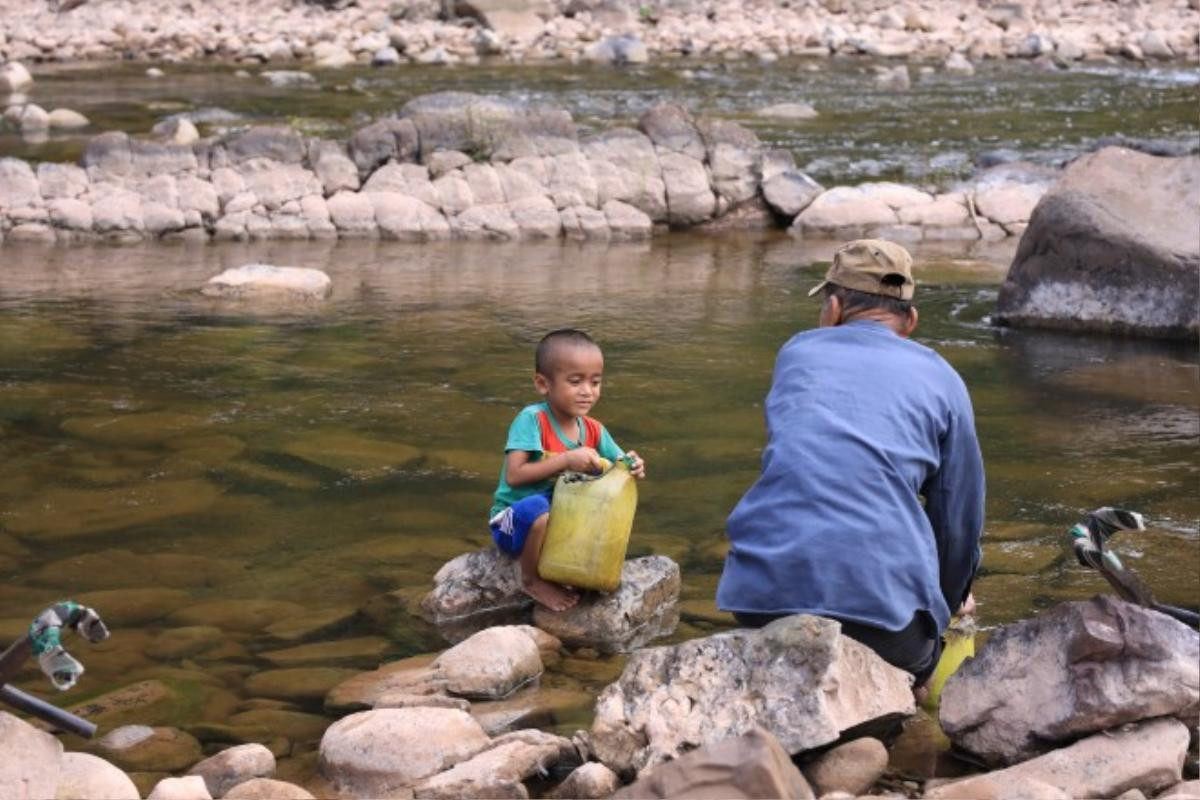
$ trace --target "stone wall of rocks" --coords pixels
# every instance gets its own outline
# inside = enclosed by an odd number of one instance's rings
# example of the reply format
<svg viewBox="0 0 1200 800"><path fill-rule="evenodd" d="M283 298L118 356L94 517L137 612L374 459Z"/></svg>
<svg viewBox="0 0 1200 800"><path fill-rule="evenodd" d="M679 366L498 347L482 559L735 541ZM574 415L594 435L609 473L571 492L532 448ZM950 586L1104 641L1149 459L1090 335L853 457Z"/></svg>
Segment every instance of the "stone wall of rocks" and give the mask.
<svg viewBox="0 0 1200 800"><path fill-rule="evenodd" d="M306 138L287 128L256 128L223 137L188 142L147 140L112 131L91 139L79 165L0 160L0 241L137 241L147 238L221 239L371 237L418 241L444 239L637 239L668 228L789 225L798 236L835 238L863 234L886 236L904 241L995 239L1020 232L1050 180L1045 170L1019 165L997 167L960 190L937 195L889 182L825 190L797 169L788 151L766 149L752 132L734 122L694 118L680 106L660 105L642 115L635 128L617 128L581 139L569 113L559 108L522 106L496 98L460 93L441 93L414 98L396 115L368 125L343 142Z"/></svg>
<svg viewBox="0 0 1200 800"><path fill-rule="evenodd" d="M937 0L808 0L786 3L769 0L503 0L357 0L353 2L305 2L301 0L157 0L0 0L0 60L63 61L132 58L163 61L234 60L261 63L315 62L318 66L337 67L358 63L469 63L496 56L516 61L561 59L635 63L662 57L759 58L767 60L790 55L821 57L840 54L943 60L955 52L970 59L1051 57L1061 59L1196 60L1200 5L1196 0L1153 0L1132 4L1086 0L1015 0L1008 2Z"/></svg>

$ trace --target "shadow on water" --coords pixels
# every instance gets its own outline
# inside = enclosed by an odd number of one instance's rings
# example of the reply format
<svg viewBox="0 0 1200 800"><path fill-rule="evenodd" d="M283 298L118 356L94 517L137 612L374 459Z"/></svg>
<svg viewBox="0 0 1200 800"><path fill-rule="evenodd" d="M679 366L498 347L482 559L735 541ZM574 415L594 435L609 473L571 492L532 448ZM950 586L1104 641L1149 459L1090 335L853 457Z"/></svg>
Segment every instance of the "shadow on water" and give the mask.
<svg viewBox="0 0 1200 800"><path fill-rule="evenodd" d="M212 737L220 724L288 740L283 770L305 775L323 724L321 698L332 683L382 660L437 649L438 637L404 610L446 559L489 543L484 523L506 428L515 410L531 400L531 347L545 330L570 324L590 330L606 349L607 376L598 414L624 446L637 448L650 464L630 552L668 554L684 567L681 640L731 626L712 600L724 553L723 520L756 475L764 436L761 406L778 346L816 321L816 303L807 297L836 243L799 242L777 232L713 237L680 234L631 245L340 242L66 248L5 245L0 283L0 638L16 636L41 604L68 594L96 604L117 628L111 643L81 654L89 672L80 688L54 700L67 704L142 680L155 697L132 713L117 704L100 709L100 721L184 726ZM1165 602L1197 606L1197 370L1194 351L1163 344L992 329L987 320L1012 244L978 251L919 249L923 343L937 349L963 374L972 392L989 475L988 528L978 598L986 626L1028 617L1052 602L1105 590L1099 580L1067 559L1064 530L1090 507L1118 503L1145 512L1152 530L1115 543ZM266 311L203 298L196 287L221 269L255 261L324 268L334 277L334 295L322 305ZM621 662L567 657L546 676L559 704L538 721L563 731L586 725L595 691L618 674ZM293 642L265 631L283 620L290 631L308 619L327 621ZM30 670L17 683L41 693L45 684ZM310 638L323 648L279 655Z"/></svg>

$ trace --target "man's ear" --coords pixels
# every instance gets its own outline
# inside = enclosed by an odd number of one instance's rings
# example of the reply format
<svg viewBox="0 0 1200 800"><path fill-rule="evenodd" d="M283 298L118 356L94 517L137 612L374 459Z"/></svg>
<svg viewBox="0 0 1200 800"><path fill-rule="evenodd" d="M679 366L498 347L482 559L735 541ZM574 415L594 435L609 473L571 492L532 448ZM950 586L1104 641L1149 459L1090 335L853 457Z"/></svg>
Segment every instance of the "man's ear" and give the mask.
<svg viewBox="0 0 1200 800"><path fill-rule="evenodd" d="M533 379L535 388L539 395L544 396L548 395L550 388L550 380L540 373L535 372Z"/></svg>
<svg viewBox="0 0 1200 800"><path fill-rule="evenodd" d="M829 295L824 300L819 315L819 326L824 327L831 327L839 325L842 320L842 315L843 309L841 301L836 295Z"/></svg>
<svg viewBox="0 0 1200 800"><path fill-rule="evenodd" d="M906 338L910 337L917 327L919 315L916 306L909 307L909 312L905 319L902 329L902 335Z"/></svg>

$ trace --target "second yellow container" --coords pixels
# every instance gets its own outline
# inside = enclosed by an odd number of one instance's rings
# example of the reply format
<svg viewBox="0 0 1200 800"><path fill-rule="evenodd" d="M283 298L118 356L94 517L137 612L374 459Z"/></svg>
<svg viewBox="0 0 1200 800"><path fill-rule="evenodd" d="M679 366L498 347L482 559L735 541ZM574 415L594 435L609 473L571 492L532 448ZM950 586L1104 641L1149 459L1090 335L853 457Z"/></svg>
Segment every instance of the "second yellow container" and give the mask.
<svg viewBox="0 0 1200 800"><path fill-rule="evenodd" d="M612 591L618 588L637 503L636 482L624 460L620 460L598 477L568 473L558 478L553 497L546 539L539 559L538 572L543 579L578 588Z"/></svg>

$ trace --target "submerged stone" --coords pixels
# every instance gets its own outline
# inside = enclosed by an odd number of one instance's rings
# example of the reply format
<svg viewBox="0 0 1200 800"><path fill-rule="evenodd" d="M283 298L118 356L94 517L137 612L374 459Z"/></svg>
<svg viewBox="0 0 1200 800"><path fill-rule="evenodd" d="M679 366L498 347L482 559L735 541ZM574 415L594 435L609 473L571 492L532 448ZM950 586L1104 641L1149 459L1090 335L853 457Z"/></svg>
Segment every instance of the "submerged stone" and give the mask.
<svg viewBox="0 0 1200 800"><path fill-rule="evenodd" d="M293 440L282 447L283 452L330 469L361 475L386 472L400 468L418 459L422 453L418 448L394 441L375 439L346 431L315 431L301 438Z"/></svg>
<svg viewBox="0 0 1200 800"><path fill-rule="evenodd" d="M143 725L127 725L113 729L95 744L99 753L122 769L130 771L172 771L187 768L202 758L201 746L195 738L183 731L172 727L151 727Z"/></svg>
<svg viewBox="0 0 1200 800"><path fill-rule="evenodd" d="M246 694L263 697L304 702L322 699L335 687L358 674L358 670L328 667L299 668L266 670L251 675L244 684Z"/></svg>
<svg viewBox="0 0 1200 800"><path fill-rule="evenodd" d="M369 636L323 642L316 642L278 650L267 651L259 653L259 657L278 667L320 666L375 667L391 647L391 643L387 640L377 636Z"/></svg>

